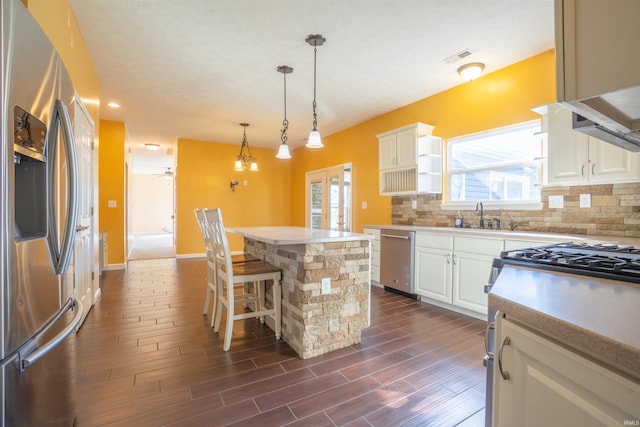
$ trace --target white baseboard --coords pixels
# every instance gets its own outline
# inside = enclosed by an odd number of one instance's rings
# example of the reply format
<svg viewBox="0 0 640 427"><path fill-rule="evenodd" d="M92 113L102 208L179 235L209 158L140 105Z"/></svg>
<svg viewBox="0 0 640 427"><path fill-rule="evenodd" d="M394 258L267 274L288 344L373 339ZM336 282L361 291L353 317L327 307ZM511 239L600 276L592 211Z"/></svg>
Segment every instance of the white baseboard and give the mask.
<svg viewBox="0 0 640 427"><path fill-rule="evenodd" d="M204 253L196 253L194 254L184 254L176 255L176 258L180 259L199 258L206 258L206 254Z"/></svg>
<svg viewBox="0 0 640 427"><path fill-rule="evenodd" d="M111 264L105 265L103 271L116 270L126 270L126 264L122 263L120 264Z"/></svg>

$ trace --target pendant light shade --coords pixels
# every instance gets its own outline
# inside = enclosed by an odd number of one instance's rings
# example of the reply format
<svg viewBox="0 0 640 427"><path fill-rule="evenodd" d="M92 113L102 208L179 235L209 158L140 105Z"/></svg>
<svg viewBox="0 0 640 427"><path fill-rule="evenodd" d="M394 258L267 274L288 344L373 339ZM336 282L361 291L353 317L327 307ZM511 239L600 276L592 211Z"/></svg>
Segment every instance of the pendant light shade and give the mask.
<svg viewBox="0 0 640 427"><path fill-rule="evenodd" d="M286 75L293 72L293 68L285 65L277 67L277 71L283 74L284 84L284 119L282 123L281 136L281 144L278 151L276 157L282 159L290 159L291 155L287 143L287 137L286 132L287 132L289 123L286 116L287 111L286 108Z"/></svg>
<svg viewBox="0 0 640 427"><path fill-rule="evenodd" d="M254 171L258 171L258 166L256 158L252 156L248 143L246 136L246 128L250 125L247 123L240 123L240 126L243 126L243 138L240 152L235 161L234 166L234 171L243 171L247 170Z"/></svg>
<svg viewBox="0 0 640 427"><path fill-rule="evenodd" d="M314 47L314 79L313 109L313 127L311 132L310 132L306 147L311 148L322 148L323 145L319 131L317 130L316 95L316 74L317 46L322 46L326 40L322 35L310 35L304 40L309 44Z"/></svg>

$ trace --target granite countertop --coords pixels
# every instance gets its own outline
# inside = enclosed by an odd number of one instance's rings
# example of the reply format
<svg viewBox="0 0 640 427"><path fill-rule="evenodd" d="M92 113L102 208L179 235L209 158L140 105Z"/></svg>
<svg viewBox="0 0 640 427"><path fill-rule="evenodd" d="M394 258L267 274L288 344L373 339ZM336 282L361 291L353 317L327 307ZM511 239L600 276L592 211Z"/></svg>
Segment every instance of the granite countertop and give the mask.
<svg viewBox="0 0 640 427"><path fill-rule="evenodd" d="M239 235L244 237L274 245L285 245L315 243L340 242L348 241L371 240L374 236L366 234L327 230L313 229L301 227L283 226L269 226L267 227L238 227L226 228L227 232Z"/></svg>
<svg viewBox="0 0 640 427"><path fill-rule="evenodd" d="M598 243L616 243L640 247L640 238L608 236L588 235L578 235L524 231L517 231L471 228L440 227L424 226L398 225L363 225L363 228L401 230L447 234L467 236L490 237L518 240L537 240L557 243L570 241L578 243L583 242L591 244Z"/></svg>
<svg viewBox="0 0 640 427"><path fill-rule="evenodd" d="M607 366L631 376L636 381L640 381L640 284L574 275L520 267L504 266L489 295L489 305L494 306L508 318L524 325Z"/></svg>

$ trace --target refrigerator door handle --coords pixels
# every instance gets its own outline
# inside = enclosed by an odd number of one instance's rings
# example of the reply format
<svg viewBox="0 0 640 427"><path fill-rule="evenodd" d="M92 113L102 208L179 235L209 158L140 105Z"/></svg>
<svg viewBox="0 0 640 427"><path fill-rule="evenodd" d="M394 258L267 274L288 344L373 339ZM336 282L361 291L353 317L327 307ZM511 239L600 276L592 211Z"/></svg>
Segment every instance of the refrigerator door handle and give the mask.
<svg viewBox="0 0 640 427"><path fill-rule="evenodd" d="M21 372L48 353L70 335L77 327L82 319L83 311L82 304L75 298L67 301L67 303L44 329L33 338L34 343L38 341L39 337L43 336L56 322L61 317L68 311L75 308L76 310L76 314L70 323L60 332L50 340L36 350L26 355L20 355L19 366Z"/></svg>
<svg viewBox="0 0 640 427"><path fill-rule="evenodd" d="M78 190L77 186L78 168L76 151L71 122L68 111L61 99L55 99L51 125L47 137L47 147L48 177L47 181L48 191L49 227L47 238L54 271L59 275L65 272L71 260L77 224L78 202ZM56 168L54 163L57 149L57 139L59 127L62 131L62 139L67 160L67 189L68 193L66 211L66 222L62 239L60 246L58 246L57 231L55 212L54 187Z"/></svg>

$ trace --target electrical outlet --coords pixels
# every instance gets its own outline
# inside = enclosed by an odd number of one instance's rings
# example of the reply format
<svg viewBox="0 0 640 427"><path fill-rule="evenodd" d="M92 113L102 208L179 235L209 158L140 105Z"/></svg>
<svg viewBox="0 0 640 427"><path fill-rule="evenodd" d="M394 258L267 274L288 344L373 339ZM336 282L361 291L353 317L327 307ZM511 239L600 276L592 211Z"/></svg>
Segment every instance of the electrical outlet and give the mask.
<svg viewBox="0 0 640 427"><path fill-rule="evenodd" d="M591 206L591 195L589 194L580 194L580 208L590 208Z"/></svg>
<svg viewBox="0 0 640 427"><path fill-rule="evenodd" d="M564 197L561 195L550 195L548 199L548 202L549 208L563 208L564 206Z"/></svg>
<svg viewBox="0 0 640 427"><path fill-rule="evenodd" d="M117 206L117 201L115 200L108 200L108 208L116 208Z"/></svg>
<svg viewBox="0 0 640 427"><path fill-rule="evenodd" d="M329 278L322 278L321 285L322 283L322 286L321 291L322 295L330 294L331 292L331 279Z"/></svg>
<svg viewBox="0 0 640 427"><path fill-rule="evenodd" d="M413 200L411 201L412 209L417 209L417 200Z"/></svg>

